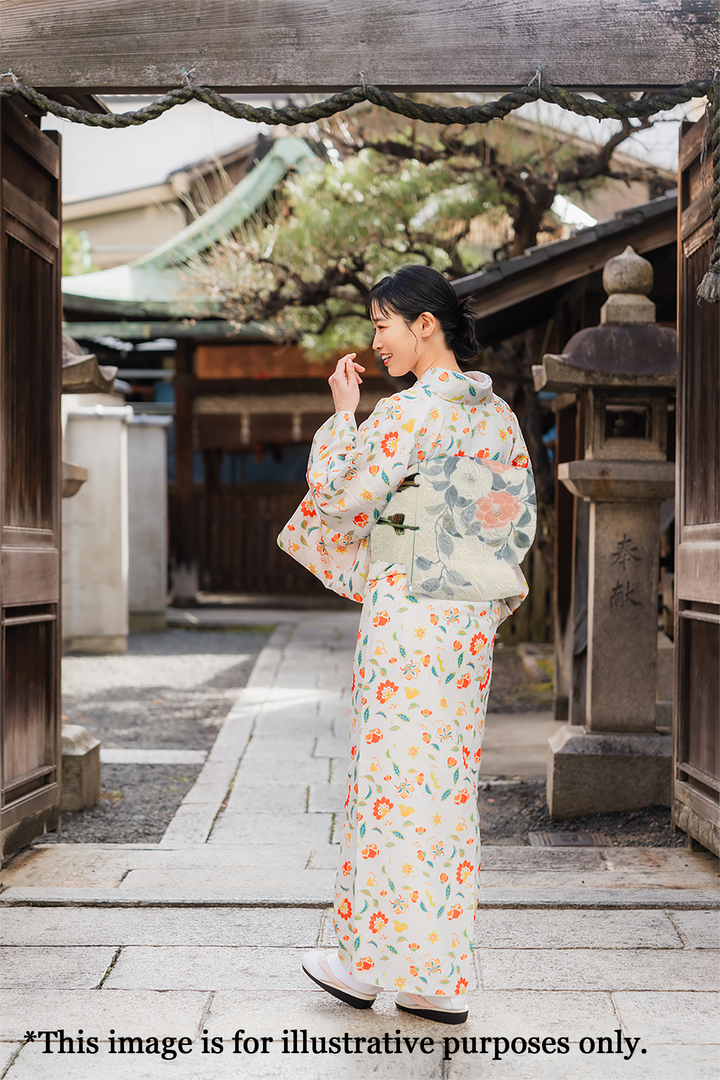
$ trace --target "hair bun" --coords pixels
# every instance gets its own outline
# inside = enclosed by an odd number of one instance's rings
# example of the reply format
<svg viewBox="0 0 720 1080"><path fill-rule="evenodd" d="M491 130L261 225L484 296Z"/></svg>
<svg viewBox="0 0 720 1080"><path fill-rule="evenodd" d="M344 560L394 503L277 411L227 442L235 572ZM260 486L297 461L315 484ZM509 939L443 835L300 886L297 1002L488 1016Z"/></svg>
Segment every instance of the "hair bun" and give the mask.
<svg viewBox="0 0 720 1080"><path fill-rule="evenodd" d="M480 350L476 334L475 314L471 298L467 297L458 301L458 309L457 332L452 342L451 347L458 361L468 361L474 358Z"/></svg>

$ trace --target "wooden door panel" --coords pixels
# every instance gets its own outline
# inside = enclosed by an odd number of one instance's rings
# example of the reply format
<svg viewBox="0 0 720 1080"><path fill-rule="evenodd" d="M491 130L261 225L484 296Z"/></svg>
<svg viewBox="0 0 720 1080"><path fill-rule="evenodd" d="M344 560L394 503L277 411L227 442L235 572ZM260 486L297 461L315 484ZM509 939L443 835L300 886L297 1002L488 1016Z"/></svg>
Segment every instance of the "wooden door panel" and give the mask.
<svg viewBox="0 0 720 1080"><path fill-rule="evenodd" d="M59 702L60 464L60 188L60 147L54 133L46 135L11 103L3 101L0 116L0 166L2 201L0 209L0 602L3 630L0 639L0 772L3 784L0 823L4 857L59 823L61 767Z"/></svg>
<svg viewBox="0 0 720 1080"><path fill-rule="evenodd" d="M696 302L696 290L708 266L712 246L710 209L711 147L702 145L709 134L703 119L694 125L684 125L680 143L679 210L680 230L678 320L679 335L677 453L675 593L675 667L673 821L696 840L717 853L720 843L720 618L720 407L717 375L720 367L720 305Z"/></svg>
<svg viewBox="0 0 720 1080"><path fill-rule="evenodd" d="M60 575L59 551L55 550L20 548L16 549L3 547L1 563L3 606L33 604L59 601Z"/></svg>

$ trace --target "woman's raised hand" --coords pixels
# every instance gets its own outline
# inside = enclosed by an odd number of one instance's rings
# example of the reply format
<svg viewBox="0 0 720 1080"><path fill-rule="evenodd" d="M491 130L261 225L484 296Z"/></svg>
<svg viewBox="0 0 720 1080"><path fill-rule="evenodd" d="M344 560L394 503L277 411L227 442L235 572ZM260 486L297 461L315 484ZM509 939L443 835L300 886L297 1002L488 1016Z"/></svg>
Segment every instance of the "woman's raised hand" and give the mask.
<svg viewBox="0 0 720 1080"><path fill-rule="evenodd" d="M363 366L354 362L357 353L349 353L339 359L335 370L328 380L332 393L336 412L344 411L355 412L359 403L360 397L359 385L363 382L360 373L366 371Z"/></svg>

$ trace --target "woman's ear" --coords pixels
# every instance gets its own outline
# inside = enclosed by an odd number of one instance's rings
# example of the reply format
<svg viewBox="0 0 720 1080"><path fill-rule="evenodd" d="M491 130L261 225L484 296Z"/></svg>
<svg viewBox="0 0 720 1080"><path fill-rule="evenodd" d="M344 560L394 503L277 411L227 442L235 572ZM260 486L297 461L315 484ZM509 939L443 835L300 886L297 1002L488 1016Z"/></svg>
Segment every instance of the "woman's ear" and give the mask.
<svg viewBox="0 0 720 1080"><path fill-rule="evenodd" d="M429 312L424 312L419 316L420 328L420 336L426 339L432 336L438 324L434 315Z"/></svg>

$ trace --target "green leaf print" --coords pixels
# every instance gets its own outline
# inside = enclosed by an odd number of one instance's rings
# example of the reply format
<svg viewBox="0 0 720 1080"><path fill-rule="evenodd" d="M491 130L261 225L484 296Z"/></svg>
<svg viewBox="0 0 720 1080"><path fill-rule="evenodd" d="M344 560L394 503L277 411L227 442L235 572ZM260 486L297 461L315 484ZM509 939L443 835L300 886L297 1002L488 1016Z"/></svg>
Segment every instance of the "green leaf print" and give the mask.
<svg viewBox="0 0 720 1080"><path fill-rule="evenodd" d="M441 801L445 801L451 794L453 789L449 789L445 791L441 797Z"/></svg>
<svg viewBox="0 0 720 1080"><path fill-rule="evenodd" d="M359 835L361 838L364 837L366 828L365 822L362 822L359 829Z"/></svg>
<svg viewBox="0 0 720 1080"><path fill-rule="evenodd" d="M437 912L436 917L437 918L439 919L445 910L445 905L441 905Z"/></svg>
<svg viewBox="0 0 720 1080"><path fill-rule="evenodd" d="M387 949L395 955L398 955L398 951L392 946L390 945L386 945Z"/></svg>
<svg viewBox="0 0 720 1080"><path fill-rule="evenodd" d="M384 483L389 487L391 487L389 478L385 470L381 471L381 477Z"/></svg>
<svg viewBox="0 0 720 1080"><path fill-rule="evenodd" d="M387 878L388 888L389 886L390 891L394 893L396 891L394 883L391 879ZM384 867L383 869L383 873L385 873Z"/></svg>
<svg viewBox="0 0 720 1080"><path fill-rule="evenodd" d="M399 766L395 763L393 763L393 770L396 776L400 778L400 770Z"/></svg>
<svg viewBox="0 0 720 1080"><path fill-rule="evenodd" d="M453 672L446 676L445 681L445 685L449 684L455 677L456 673L457 672Z"/></svg>
<svg viewBox="0 0 720 1080"><path fill-rule="evenodd" d="M451 890L451 886L449 883L446 889L446 900L450 898Z"/></svg>
<svg viewBox="0 0 720 1080"><path fill-rule="evenodd" d="M354 949L357 950L360 948L361 940L358 936L355 940L354 945Z"/></svg>
<svg viewBox="0 0 720 1080"><path fill-rule="evenodd" d="M401 832L394 830L392 830L392 834L395 835L398 839L403 840L404 838L403 834Z"/></svg>
<svg viewBox="0 0 720 1080"><path fill-rule="evenodd" d="M453 782L456 784L458 782L459 776L459 769L460 768L456 769L453 775Z"/></svg>
<svg viewBox="0 0 720 1080"><path fill-rule="evenodd" d="M399 649L400 655L404 658L406 658L407 654L406 649L401 645L399 645Z"/></svg>

